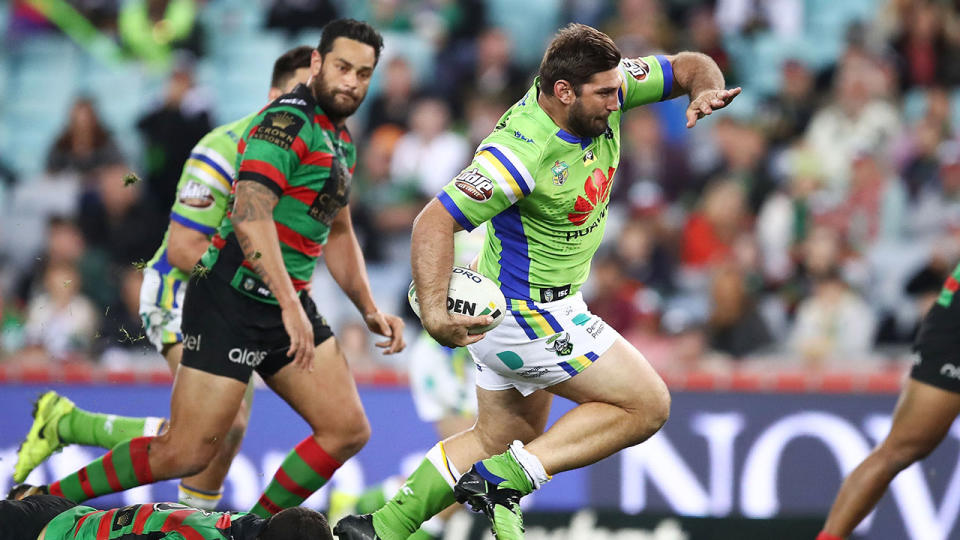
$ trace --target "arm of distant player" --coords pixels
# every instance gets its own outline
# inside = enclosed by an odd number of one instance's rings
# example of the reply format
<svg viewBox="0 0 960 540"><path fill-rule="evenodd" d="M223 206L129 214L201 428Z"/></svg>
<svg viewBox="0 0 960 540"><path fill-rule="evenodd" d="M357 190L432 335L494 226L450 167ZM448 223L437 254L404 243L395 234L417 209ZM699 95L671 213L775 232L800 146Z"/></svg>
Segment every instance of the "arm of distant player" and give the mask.
<svg viewBox="0 0 960 540"><path fill-rule="evenodd" d="M324 248L326 265L331 275L340 287L348 296L363 316L369 330L390 339L375 344L385 349L384 354L392 354L402 351L405 346L403 332L404 324L402 319L394 315L382 313L377 307L372 295L362 252L354 232L349 207L341 209L331 224L327 242Z"/></svg>
<svg viewBox="0 0 960 540"><path fill-rule="evenodd" d="M286 355L294 357L294 364L301 369L312 370L313 350L313 328L302 306L284 265L278 236L273 218L273 210L280 198L276 193L261 183L239 179L236 185L236 196L231 218L237 238L247 260L270 290L280 305L283 323L292 343Z"/></svg>
<svg viewBox="0 0 960 540"><path fill-rule="evenodd" d="M726 89L723 75L716 63L708 56L702 53L682 52L675 55L667 57L672 66L674 81L674 86L668 98L674 98L683 95L689 95L691 101L686 111L687 122L686 127L690 128L694 126L698 120L730 104L735 97L741 93L741 87Z"/></svg>
<svg viewBox="0 0 960 540"><path fill-rule="evenodd" d="M453 347L464 346L480 340L485 334L469 335L468 328L488 325L493 321L489 315L473 317L448 313L446 305L447 293L454 260L454 245L453 234L462 229L436 197L429 202L414 222L411 244L411 263L414 280L421 309L421 320L428 333L442 345Z"/></svg>
<svg viewBox="0 0 960 540"><path fill-rule="evenodd" d="M210 244L209 237L204 233L171 220L169 226L167 257L170 264L186 273L191 273Z"/></svg>

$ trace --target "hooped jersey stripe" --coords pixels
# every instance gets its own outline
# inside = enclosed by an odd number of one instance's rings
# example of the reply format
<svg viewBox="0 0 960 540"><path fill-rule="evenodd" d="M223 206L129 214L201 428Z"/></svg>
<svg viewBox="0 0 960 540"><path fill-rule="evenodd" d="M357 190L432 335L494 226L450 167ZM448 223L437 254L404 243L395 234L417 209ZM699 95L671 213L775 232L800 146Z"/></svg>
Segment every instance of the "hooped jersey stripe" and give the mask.
<svg viewBox="0 0 960 540"><path fill-rule="evenodd" d="M495 143L490 143L480 147L481 152L487 151L493 157L498 168L508 182L512 181L521 192L523 196L529 195L533 190L535 186L535 182L532 176L519 158L509 149L503 145Z"/></svg>
<svg viewBox="0 0 960 540"><path fill-rule="evenodd" d="M460 226L468 232L472 231L476 228L453 201L452 198L444 191L442 191L437 194L438 199L444 207L451 215Z"/></svg>
<svg viewBox="0 0 960 540"><path fill-rule="evenodd" d="M179 214L175 212L171 212L170 219L186 227L200 232L206 235L211 235L216 232L216 228L207 226L199 223Z"/></svg>
<svg viewBox="0 0 960 540"><path fill-rule="evenodd" d="M229 194L231 185L231 181L208 162L202 160L196 157L190 157L185 164L185 172L192 177L202 182L203 184L224 194ZM195 153L190 156L195 156Z"/></svg>

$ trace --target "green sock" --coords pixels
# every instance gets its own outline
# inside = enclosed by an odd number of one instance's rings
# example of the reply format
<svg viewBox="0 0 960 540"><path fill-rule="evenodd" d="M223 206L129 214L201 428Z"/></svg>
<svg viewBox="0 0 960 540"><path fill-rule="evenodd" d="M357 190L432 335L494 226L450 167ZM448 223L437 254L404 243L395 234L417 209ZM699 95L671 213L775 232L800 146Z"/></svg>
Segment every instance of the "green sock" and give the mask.
<svg viewBox="0 0 960 540"><path fill-rule="evenodd" d="M266 489L249 513L268 518L286 508L298 506L314 492L322 487L332 476L341 464L323 450L311 435L299 443L287 456Z"/></svg>
<svg viewBox="0 0 960 540"><path fill-rule="evenodd" d="M149 444L155 437L138 437L121 443L101 457L71 475L49 485L50 494L66 498L78 503L98 496L121 491L134 487L154 482L148 455Z"/></svg>
<svg viewBox="0 0 960 540"><path fill-rule="evenodd" d="M153 417L135 418L106 414L88 412L79 408L75 408L62 417L57 426L58 433L63 443L95 446L110 449L121 443L137 437L157 435L164 420Z"/></svg>
<svg viewBox="0 0 960 540"><path fill-rule="evenodd" d="M533 491L534 486L526 472L510 451L483 460L474 465L478 472L489 482L495 483L500 488L514 489L525 495Z"/></svg>
<svg viewBox="0 0 960 540"><path fill-rule="evenodd" d="M373 522L377 535L384 540L403 540L411 537L420 527L423 522L455 502L453 488L458 475L447 460L443 451L442 443L439 443L429 451L421 464L410 476L396 495L379 510L373 513Z"/></svg>

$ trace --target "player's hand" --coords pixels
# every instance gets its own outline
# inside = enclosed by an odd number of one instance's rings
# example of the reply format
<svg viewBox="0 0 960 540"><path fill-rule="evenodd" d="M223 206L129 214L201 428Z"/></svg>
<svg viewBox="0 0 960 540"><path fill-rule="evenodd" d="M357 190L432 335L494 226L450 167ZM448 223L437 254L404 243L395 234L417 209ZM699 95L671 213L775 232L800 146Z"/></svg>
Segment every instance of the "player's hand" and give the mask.
<svg viewBox="0 0 960 540"><path fill-rule="evenodd" d="M424 315L422 322L425 330L440 344L449 347L462 347L476 342L483 338L486 334L469 334L470 328L487 326L493 322L493 318L489 315L477 316L469 316L452 314L445 310L434 316Z"/></svg>
<svg viewBox="0 0 960 540"><path fill-rule="evenodd" d="M687 122L686 127L691 128L696 124L697 120L709 115L715 110L721 109L729 105L736 96L743 90L739 87L731 89L708 90L701 93L691 101L686 111Z"/></svg>
<svg viewBox="0 0 960 540"><path fill-rule="evenodd" d="M405 347L403 332L405 324L401 318L394 315L386 314L378 310L364 315L364 319L370 331L388 338L387 340L375 343L377 347L386 349L383 352L384 355L394 354L402 351Z"/></svg>
<svg viewBox="0 0 960 540"><path fill-rule="evenodd" d="M297 302L281 309L283 325L290 339L291 344L286 356L293 358L293 364L300 369L312 371L314 352L314 337L312 325L301 304Z"/></svg>

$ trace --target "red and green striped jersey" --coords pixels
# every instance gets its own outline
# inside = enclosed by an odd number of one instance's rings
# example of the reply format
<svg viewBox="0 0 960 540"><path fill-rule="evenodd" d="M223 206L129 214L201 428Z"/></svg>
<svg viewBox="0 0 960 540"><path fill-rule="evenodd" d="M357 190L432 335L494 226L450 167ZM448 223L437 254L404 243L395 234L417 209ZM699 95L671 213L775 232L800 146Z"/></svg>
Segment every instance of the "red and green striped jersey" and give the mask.
<svg viewBox="0 0 960 540"><path fill-rule="evenodd" d="M44 540L155 540L161 539L178 540L255 540L266 520L248 513L208 512L175 503L152 503L135 505L109 510L99 510L86 506L77 506L58 515L47 524Z"/></svg>
<svg viewBox="0 0 960 540"><path fill-rule="evenodd" d="M336 128L316 102L311 90L306 85L298 85L293 92L277 99L256 116L238 145L237 178L233 191L239 182L248 181L258 182L273 191L279 198L273 215L285 267L296 291L306 288L311 277L335 216L348 202L352 176L356 161L356 149L346 128ZM233 230L229 210L201 263L219 276L225 276L238 291L261 301L276 304L276 300L244 257Z"/></svg>

